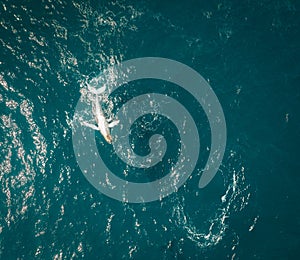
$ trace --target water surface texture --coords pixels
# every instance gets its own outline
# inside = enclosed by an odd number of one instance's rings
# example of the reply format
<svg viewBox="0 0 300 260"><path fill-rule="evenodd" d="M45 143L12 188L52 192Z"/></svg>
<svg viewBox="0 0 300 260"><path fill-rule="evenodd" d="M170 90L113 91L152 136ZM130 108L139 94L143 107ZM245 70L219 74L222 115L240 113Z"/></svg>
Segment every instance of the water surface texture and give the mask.
<svg viewBox="0 0 300 260"><path fill-rule="evenodd" d="M69 0L18 1L0 0L0 6L0 192L0 259L7 259L222 259L298 259L300 242L299 166L300 126L299 122L300 100L300 1L285 0L261 1L191 1L89 1ZM201 190L198 183L207 159L211 140L207 118L198 103L177 86L157 80L136 81L114 93L114 108L107 103L105 111L109 114L135 96L149 92L166 94L177 99L190 111L200 135L201 147L197 168L182 187L162 200L135 204L117 201L102 194L89 183L78 166L72 144L72 120L83 86L107 68L127 60L146 56L167 58L186 64L202 75L211 86L222 105L227 124L227 143L223 161L217 174L210 184ZM153 104L153 114L147 114L132 125L130 141L138 155L149 154L148 140L155 133L163 134L168 146L165 160L150 172L128 166L116 159L111 147L103 139L99 133L95 134L99 152L120 178L135 182L153 181L164 176L179 157L180 137L173 123L154 111L160 104Z"/></svg>

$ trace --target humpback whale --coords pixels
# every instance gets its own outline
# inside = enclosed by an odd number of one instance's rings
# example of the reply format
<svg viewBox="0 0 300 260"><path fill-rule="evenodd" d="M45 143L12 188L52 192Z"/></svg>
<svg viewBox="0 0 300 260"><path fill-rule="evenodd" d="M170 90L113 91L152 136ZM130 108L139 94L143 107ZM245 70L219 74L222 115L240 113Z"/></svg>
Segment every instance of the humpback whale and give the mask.
<svg viewBox="0 0 300 260"><path fill-rule="evenodd" d="M106 141L110 144L112 143L112 137L110 133L110 128L114 127L115 126L119 123L119 120L115 120L111 122L110 121L112 120L107 119L104 114L103 110L99 102L99 98L98 96L104 92L106 88L105 86L102 87L98 89L93 88L95 87L88 86L88 90L93 94L95 95L95 99L93 101L92 109L96 124L96 125L85 122L82 124L93 129L99 131Z"/></svg>

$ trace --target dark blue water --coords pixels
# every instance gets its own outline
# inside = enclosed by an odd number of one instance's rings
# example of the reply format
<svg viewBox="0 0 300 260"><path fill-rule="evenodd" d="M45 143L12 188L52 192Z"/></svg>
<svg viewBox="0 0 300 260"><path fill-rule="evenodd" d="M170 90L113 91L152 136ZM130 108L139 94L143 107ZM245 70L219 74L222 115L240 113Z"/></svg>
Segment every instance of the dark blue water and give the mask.
<svg viewBox="0 0 300 260"><path fill-rule="evenodd" d="M7 1L1 0L0 5L0 142L1 146L0 161L1 200L0 211L0 259L75 259L79 258L94 259L229 259L298 259L300 242L299 166L300 126L299 122L300 100L300 3L292 0L255 1ZM126 60L146 56L157 56L179 61L193 68L208 81L218 97L225 114L228 134L226 150L222 164L214 180L202 190L197 187L202 171L197 171L178 191L161 200L143 204L122 203L107 197L95 189L86 179L77 164L72 145L72 120L82 84L110 66ZM208 126L204 116L195 120L203 139L204 148L209 145L210 138ZM129 178L133 180L159 178L160 172L155 176L142 176L143 173L131 171ZM149 132L133 130L132 141L138 136L149 135ZM208 153L203 152L197 166L202 168ZM152 82L154 88L169 87ZM189 98L181 100L186 106L189 102ZM191 102L191 112L198 108ZM155 127L155 118L146 118L151 121ZM136 144L144 144L139 137ZM170 147L178 148L174 142Z"/></svg>

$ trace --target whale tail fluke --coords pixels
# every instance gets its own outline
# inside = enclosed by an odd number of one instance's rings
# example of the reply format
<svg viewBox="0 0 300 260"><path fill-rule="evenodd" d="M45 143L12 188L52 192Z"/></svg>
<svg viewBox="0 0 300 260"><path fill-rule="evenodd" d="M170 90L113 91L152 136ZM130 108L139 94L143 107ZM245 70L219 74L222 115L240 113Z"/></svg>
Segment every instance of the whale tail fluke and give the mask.
<svg viewBox="0 0 300 260"><path fill-rule="evenodd" d="M96 88L89 85L88 86L88 90L93 94L98 95L102 94L105 90L106 88L106 86L101 87L97 89Z"/></svg>

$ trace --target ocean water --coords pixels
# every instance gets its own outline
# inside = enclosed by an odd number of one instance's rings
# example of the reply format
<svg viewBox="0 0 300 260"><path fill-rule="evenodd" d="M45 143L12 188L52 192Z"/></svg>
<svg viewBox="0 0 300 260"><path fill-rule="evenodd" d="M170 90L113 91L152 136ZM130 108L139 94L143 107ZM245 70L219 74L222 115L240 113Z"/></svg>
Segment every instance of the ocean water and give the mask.
<svg viewBox="0 0 300 260"><path fill-rule="evenodd" d="M299 162L300 128L299 118L300 104L300 2L291 0L255 1L177 1L82 1L76 0L10 1L0 0L0 183L0 259L7 259L221 259L298 259L300 242ZM186 64L202 75L215 92L223 108L227 127L227 143L222 163L214 179L202 190L197 186L207 159L211 138L207 119L200 107L179 89L167 83L153 80L136 82L114 94L120 99L114 104L117 108L134 96L139 95L137 84L144 84L143 90L177 96L193 117L201 138L201 150L196 169L186 183L175 192L161 200L136 204L114 200L101 193L90 184L81 171L75 156L72 143L72 124L76 105L81 95L82 86L111 66L130 59L149 56L167 58ZM173 124L164 117L149 113L133 125L130 142L136 146L136 152L143 156L150 152L146 142L153 133L164 133L169 149L167 160L149 172L128 167L126 175L118 173L125 181L146 182L161 178L178 158L176 151L180 150L180 138ZM121 163L116 166L111 147L105 144L100 134L95 133L99 151L112 167L127 167Z"/></svg>

